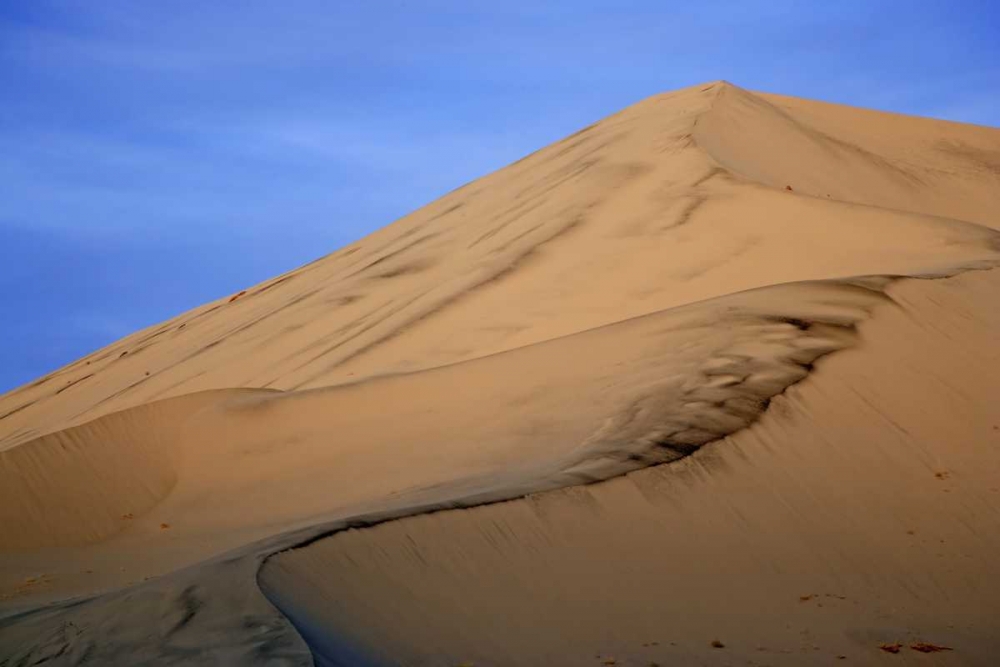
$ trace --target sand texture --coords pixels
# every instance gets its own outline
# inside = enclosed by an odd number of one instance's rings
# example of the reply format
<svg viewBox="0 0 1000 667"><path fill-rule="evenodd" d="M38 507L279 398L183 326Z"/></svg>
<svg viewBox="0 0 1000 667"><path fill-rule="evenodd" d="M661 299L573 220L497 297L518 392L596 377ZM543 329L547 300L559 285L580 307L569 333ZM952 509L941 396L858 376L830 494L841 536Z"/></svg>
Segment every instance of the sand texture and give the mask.
<svg viewBox="0 0 1000 667"><path fill-rule="evenodd" d="M139 332L0 398L0 665L189 664L489 666L582 665L1000 665L1000 269L1000 130L750 92L720 81L649 98L446 196L373 234L304 267Z"/></svg>

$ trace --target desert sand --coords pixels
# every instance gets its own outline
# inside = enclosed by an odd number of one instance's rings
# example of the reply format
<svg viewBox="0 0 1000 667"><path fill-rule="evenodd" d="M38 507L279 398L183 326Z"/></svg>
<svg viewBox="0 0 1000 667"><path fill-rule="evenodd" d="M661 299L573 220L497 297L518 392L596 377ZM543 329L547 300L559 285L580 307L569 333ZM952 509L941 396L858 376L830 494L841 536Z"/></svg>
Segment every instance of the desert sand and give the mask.
<svg viewBox="0 0 1000 667"><path fill-rule="evenodd" d="M1000 130L758 93L718 81L649 98L475 182L314 263L148 328L0 398L0 664L562 665L1000 665L1000 212Z"/></svg>

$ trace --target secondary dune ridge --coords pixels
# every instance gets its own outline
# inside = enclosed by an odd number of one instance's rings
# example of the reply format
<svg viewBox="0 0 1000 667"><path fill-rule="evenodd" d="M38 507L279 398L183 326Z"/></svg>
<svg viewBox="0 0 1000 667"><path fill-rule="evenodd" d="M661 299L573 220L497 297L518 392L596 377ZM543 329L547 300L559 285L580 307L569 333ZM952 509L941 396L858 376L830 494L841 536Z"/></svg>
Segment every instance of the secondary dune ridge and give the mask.
<svg viewBox="0 0 1000 667"><path fill-rule="evenodd" d="M719 82L652 98L468 186L332 256L133 336L0 399L1 590L0 661L59 661L335 664L648 664L653 661L699 664L761 658L773 664L800 664L806 650L877 662L879 641L947 641L957 646L938 661L985 665L995 653L995 586L997 434L988 397L997 395L995 270L1000 254L997 231L1000 132L754 93Z"/></svg>

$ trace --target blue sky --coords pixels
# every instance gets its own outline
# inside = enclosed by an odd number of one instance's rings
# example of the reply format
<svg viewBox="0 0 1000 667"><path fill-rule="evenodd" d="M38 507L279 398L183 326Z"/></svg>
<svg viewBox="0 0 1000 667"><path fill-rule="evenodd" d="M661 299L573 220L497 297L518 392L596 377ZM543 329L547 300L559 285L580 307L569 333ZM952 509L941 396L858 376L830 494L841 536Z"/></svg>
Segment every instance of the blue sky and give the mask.
<svg viewBox="0 0 1000 667"><path fill-rule="evenodd" d="M564 2L449 0L392 1L300 0L268 1L0 0L0 392L17 386L133 331L322 256L457 187L651 94L720 78L748 88L995 126L1000 122L1000 8L993 0L945 2L574 0Z"/></svg>

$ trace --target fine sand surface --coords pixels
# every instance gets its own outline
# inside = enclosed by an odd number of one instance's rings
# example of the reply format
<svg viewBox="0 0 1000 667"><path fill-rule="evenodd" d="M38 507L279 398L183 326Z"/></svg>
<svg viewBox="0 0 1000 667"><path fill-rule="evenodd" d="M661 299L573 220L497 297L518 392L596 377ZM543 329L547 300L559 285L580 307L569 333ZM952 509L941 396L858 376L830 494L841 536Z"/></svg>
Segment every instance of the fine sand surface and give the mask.
<svg viewBox="0 0 1000 667"><path fill-rule="evenodd" d="M0 398L0 664L607 665L1000 664L1000 269L1000 130L883 113L748 91L716 82L650 98L475 182L317 262L147 329ZM920 641L952 650L917 652Z"/></svg>

